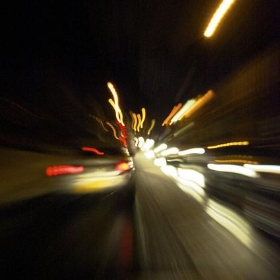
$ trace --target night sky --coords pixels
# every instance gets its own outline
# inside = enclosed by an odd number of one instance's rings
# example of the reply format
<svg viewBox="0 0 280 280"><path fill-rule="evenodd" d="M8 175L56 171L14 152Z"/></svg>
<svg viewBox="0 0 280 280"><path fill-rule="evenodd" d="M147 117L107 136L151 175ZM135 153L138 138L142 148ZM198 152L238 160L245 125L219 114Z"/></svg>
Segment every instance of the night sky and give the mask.
<svg viewBox="0 0 280 280"><path fill-rule="evenodd" d="M177 103L206 92L219 79L243 63L251 55L257 52L272 42L279 40L279 15L280 5L278 0L237 1L214 37L209 40L203 39L203 33L212 14L220 1L154 0L121 1L111 0L51 1L11 1L2 4L2 39L1 68L2 76L1 95L2 101L7 99L47 115L57 114L70 122L79 119L79 114L83 109L83 104L95 101L105 108L110 109L107 101L111 96L106 86L107 81L113 82L119 93L122 106L125 111L140 112L142 107L146 107L149 120L155 118L160 124Z"/></svg>

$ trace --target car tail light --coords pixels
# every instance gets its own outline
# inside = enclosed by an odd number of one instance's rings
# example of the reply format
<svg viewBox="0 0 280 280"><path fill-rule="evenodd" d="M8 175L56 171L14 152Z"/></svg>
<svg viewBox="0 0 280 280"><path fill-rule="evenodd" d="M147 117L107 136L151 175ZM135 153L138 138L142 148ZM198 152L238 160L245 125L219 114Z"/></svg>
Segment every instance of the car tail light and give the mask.
<svg viewBox="0 0 280 280"><path fill-rule="evenodd" d="M53 166L46 168L46 172L47 176L54 176L66 174L75 174L82 173L84 170L84 166L79 166L65 165L61 165L59 166Z"/></svg>
<svg viewBox="0 0 280 280"><path fill-rule="evenodd" d="M120 163L116 164L115 169L121 172L129 171L131 169L131 165L127 162L118 162Z"/></svg>

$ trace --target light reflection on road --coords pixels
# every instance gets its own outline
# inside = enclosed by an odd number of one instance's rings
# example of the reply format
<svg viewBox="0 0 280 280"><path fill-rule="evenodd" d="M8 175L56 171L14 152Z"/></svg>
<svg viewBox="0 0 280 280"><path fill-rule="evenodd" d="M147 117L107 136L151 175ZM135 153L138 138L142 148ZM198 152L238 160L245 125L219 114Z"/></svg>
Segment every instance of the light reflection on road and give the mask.
<svg viewBox="0 0 280 280"><path fill-rule="evenodd" d="M155 165L159 166L163 173L172 178L176 182L178 187L186 193L192 196L195 200L201 204L205 212L219 224L227 230L239 240L243 244L249 249L256 252L260 245L260 244L256 239L256 232L253 226L244 218L237 212L211 198L209 198L205 190L205 177L202 173L192 169L187 169L177 168L173 166L169 166L162 161L157 161ZM162 163L160 166L159 162Z"/></svg>

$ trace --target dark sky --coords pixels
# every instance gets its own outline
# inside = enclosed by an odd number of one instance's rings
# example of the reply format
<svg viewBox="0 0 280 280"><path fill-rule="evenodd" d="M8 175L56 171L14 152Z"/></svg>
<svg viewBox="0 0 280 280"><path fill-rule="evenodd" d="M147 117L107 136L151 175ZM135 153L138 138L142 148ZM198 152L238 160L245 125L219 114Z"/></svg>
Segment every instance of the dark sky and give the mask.
<svg viewBox="0 0 280 280"><path fill-rule="evenodd" d="M146 107L149 118L155 118L161 123L174 105L206 91L214 83L246 60L249 54L256 52L270 42L279 40L279 19L280 1L276 0L237 1L214 37L209 40L203 39L203 32L212 14L220 1L154 0L119 1L115 0L45 1L7 1L2 7L2 40L3 46L1 71L4 77L1 89L1 96L22 102L29 103L33 106L47 111L63 105L53 105L63 97L56 98L64 88L64 98L83 101L92 98L108 107L107 100L111 96L106 87L106 81L112 81L118 90L123 107L127 112L131 110L140 112L142 107Z"/></svg>

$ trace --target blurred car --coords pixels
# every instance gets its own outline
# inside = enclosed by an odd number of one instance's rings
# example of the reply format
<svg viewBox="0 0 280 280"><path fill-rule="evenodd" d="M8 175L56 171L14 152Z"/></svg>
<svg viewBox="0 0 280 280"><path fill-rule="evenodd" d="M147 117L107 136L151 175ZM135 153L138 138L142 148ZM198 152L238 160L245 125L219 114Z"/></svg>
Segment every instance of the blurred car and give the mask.
<svg viewBox="0 0 280 280"><path fill-rule="evenodd" d="M57 188L61 192L72 193L76 194L91 193L109 194L118 193L118 197L119 197L133 201L134 195L134 168L133 159L126 148L114 147L100 147L96 148L90 147L82 147L75 155L64 160L63 164L50 166L46 168L46 174Z"/></svg>

